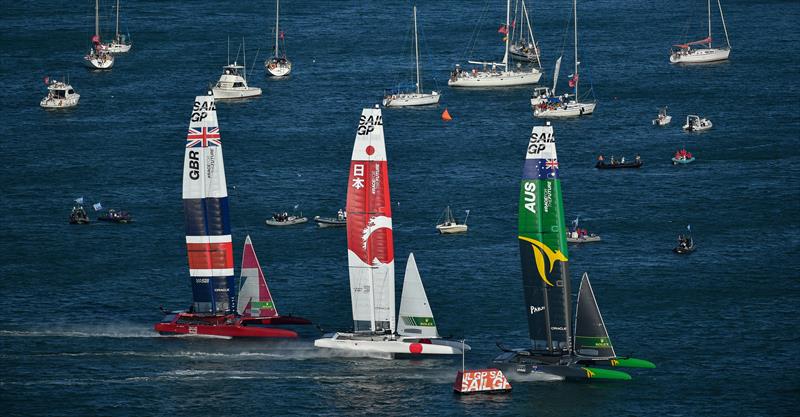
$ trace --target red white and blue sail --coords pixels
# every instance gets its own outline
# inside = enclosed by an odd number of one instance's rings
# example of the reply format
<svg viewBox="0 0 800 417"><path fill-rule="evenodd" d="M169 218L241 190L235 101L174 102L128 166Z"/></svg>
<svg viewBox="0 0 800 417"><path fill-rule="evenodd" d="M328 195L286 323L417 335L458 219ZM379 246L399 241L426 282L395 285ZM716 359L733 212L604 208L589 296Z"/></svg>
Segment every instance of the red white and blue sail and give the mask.
<svg viewBox="0 0 800 417"><path fill-rule="evenodd" d="M238 302L237 313L244 317L255 318L268 318L277 317L278 313L268 287L262 270L249 235L248 235L245 242L242 259L241 274L241 286L238 293Z"/></svg>
<svg viewBox="0 0 800 417"><path fill-rule="evenodd" d="M368 108L362 111L354 144L348 181L347 206L347 226L348 258L352 309L355 331L395 330L395 280L391 204L389 189L388 171L381 110Z"/></svg>
<svg viewBox="0 0 800 417"><path fill-rule="evenodd" d="M187 136L183 173L183 197L188 257L193 297L192 311L199 313L226 314L236 310L235 283L227 190L220 133L213 96L198 96L195 100Z"/></svg>

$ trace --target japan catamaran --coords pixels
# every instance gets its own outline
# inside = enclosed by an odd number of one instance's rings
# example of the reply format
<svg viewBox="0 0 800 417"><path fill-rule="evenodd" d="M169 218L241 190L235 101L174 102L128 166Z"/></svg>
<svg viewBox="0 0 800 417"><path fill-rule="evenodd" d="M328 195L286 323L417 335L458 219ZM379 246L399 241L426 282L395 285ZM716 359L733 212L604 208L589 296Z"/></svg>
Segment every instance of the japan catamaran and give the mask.
<svg viewBox="0 0 800 417"><path fill-rule="evenodd" d="M264 63L266 72L271 76L280 77L289 75L292 69L292 62L286 57L285 36L283 32L279 30L280 0L276 0L276 11L275 34L275 44L273 50L273 56L267 59ZM280 47L279 42L284 42L282 54Z"/></svg>
<svg viewBox="0 0 800 417"><path fill-rule="evenodd" d="M166 312L164 319L155 325L155 330L161 334L225 338L240 337L281 338L294 338L299 335L293 330L272 326L312 324L304 318L278 315L249 236L245 241L238 295L233 266L233 250L221 139L213 96L198 96L195 100L186 142L183 175L183 200L189 268L193 302L189 311Z"/></svg>
<svg viewBox="0 0 800 417"><path fill-rule="evenodd" d="M499 32L505 35L504 40L505 50L502 62L467 61L476 66L469 71L465 70L458 64L451 73L448 85L454 87L503 87L536 84L543 75L539 69L532 67L527 69L520 67L515 70L509 68L510 62L509 56L510 40L509 32L510 26L511 0L507 0L507 9L505 25L500 28Z"/></svg>
<svg viewBox="0 0 800 417"><path fill-rule="evenodd" d="M89 69L103 70L112 68L114 63L114 56L105 49L101 41L99 18L99 0L95 0L95 33L91 39L92 45L90 50L84 58Z"/></svg>
<svg viewBox="0 0 800 417"><path fill-rule="evenodd" d="M104 50L111 53L125 53L129 51L132 46L129 37L124 34L121 34L119 28L119 18L120 4L119 0L116 0L116 13L115 36L113 40L110 43L103 45Z"/></svg>
<svg viewBox="0 0 800 417"><path fill-rule="evenodd" d="M515 4L515 18L511 24L509 54L512 59L536 63L537 68L541 69L541 65L539 45L535 41L527 7L524 0L518 0ZM519 20L516 17L522 15ZM518 20L520 24L515 24Z"/></svg>
<svg viewBox="0 0 800 417"><path fill-rule="evenodd" d="M545 118L559 118L574 117L592 114L596 106L596 100L583 99L579 94L579 86L580 82L579 71L580 62L578 52L578 31L577 8L577 0L573 0L573 11L574 63L574 72L569 77L568 86L574 89L573 94L566 93L556 97L556 89L562 56L558 58L555 65L552 91L545 87L536 88L531 99L531 103L534 117Z"/></svg>
<svg viewBox="0 0 800 417"><path fill-rule="evenodd" d="M721 47L712 47L712 30L711 7L711 0L707 0L708 22L708 32L706 38L699 40L682 44L673 45L670 51L670 55L669 59L671 63L703 63L728 60L731 48L726 25L720 1L721 0L717 0L718 7L726 41L725 46Z"/></svg>
<svg viewBox="0 0 800 417"><path fill-rule="evenodd" d="M417 10L415 5L413 11L414 39L414 43L416 70L416 83L413 91L409 91L403 88L398 87L386 91L382 103L384 107L400 107L437 104L441 97L440 93L436 91L432 91L429 93L425 93L422 88L420 73L419 54L419 47L417 23Z"/></svg>
<svg viewBox="0 0 800 417"><path fill-rule="evenodd" d="M399 320L395 321L395 268L387 158L385 147L381 109L363 109L356 135L348 181L347 206L347 225L348 259L352 313L354 324L353 331L330 333L315 341L316 347L337 349L361 355L393 358L398 355L444 355L463 354L462 342L440 338L419 274L413 254L409 255L405 273Z"/></svg>
<svg viewBox="0 0 800 417"><path fill-rule="evenodd" d="M609 379L626 380L631 378L629 374L604 367L654 368L653 364L644 360L617 356L609 338L592 290L587 273L583 275L578 295L574 331L572 323L570 278L568 272L568 253L564 212L553 128L549 125L533 127L523 168L519 202L518 239L519 243L523 285L531 344L530 348L508 349L501 347L504 352L495 358L492 365L500 369L511 379L545 381L571 379Z"/></svg>

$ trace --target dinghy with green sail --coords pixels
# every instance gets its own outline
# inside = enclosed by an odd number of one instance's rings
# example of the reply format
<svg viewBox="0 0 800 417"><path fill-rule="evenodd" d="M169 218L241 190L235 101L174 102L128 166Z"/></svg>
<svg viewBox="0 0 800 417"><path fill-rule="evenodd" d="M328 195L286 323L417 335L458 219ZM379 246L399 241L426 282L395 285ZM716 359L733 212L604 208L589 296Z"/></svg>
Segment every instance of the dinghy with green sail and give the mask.
<svg viewBox="0 0 800 417"><path fill-rule="evenodd" d="M530 348L507 349L497 344L504 352L493 360L493 366L502 370L510 379L540 381L576 379L630 380L631 375L607 367L655 368L649 361L617 356L607 332L594 296L588 275L584 273L579 290L574 328L572 324L570 279L568 270L569 256L567 245L565 219L553 127L549 124L534 127L528 144L521 184L519 202L518 238L522 270L522 275L531 344Z"/></svg>

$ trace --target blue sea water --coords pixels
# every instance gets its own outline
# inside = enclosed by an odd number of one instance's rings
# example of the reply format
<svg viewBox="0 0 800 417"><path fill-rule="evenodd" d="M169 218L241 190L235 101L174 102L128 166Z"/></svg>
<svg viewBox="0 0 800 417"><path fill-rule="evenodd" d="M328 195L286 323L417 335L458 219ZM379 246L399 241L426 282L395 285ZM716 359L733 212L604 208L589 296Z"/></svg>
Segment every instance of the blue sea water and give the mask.
<svg viewBox="0 0 800 417"><path fill-rule="evenodd" d="M328 330L351 326L344 232L308 226L270 230L262 223L272 212L298 205L305 215L331 215L344 205L347 168L360 109L378 103L382 89L410 78L410 2L285 1L281 18L294 73L285 81L265 78L262 63L270 46L274 2L199 2L123 1L123 28L132 34L135 47L108 72L92 73L81 67L92 25L92 2L3 3L0 28L0 75L4 79L0 216L4 238L0 244L0 359L0 412L4 415L423 415L794 415L800 398L797 315L800 292L800 172L799 3L792 1L724 1L733 50L730 61L714 65L673 67L667 60L668 45L704 33L705 3L692 0L666 2L597 0L579 3L582 79L592 84L600 105L593 116L555 124L567 217L581 216L584 226L602 235L604 243L570 248L572 279L588 271L617 352L654 361L658 369L633 371L634 380L623 383L517 383L511 395L459 397L450 393L459 359L385 360L336 357L313 348L310 338L295 342L186 340L157 337L151 326L162 317L157 307L184 308L190 303L181 198L181 173L186 129L193 99L217 78L226 59L228 36L235 54L240 37L247 37L249 81L265 90L261 99L218 105L231 203L237 265L245 235L251 234L280 312L309 317ZM439 108L384 110L394 217L397 270L402 272L408 252L414 251L442 333L466 338L473 348L466 358L468 367L485 367L498 352L495 342L524 347L527 339L516 237L516 207L522 160L531 126L530 87L485 91L447 89L446 78L453 64L466 61L465 46L486 9L472 58L500 59L502 51L497 28L504 18L503 2L419 2L420 23L424 31L426 84L435 76L445 96ZM566 43L565 72L570 60L570 38L564 36L570 1L540 0L531 5L549 82L552 65ZM133 212L135 224L71 226L66 222L73 198L81 197ZM38 108L44 75L67 76L83 98L75 110L50 112ZM468 235L439 237L432 226L447 203L457 210L471 209ZM625 172L596 171L592 166L598 153L643 156L644 168ZM679 130L686 113L707 115L715 124L711 132L689 135ZM675 256L669 248L690 223L699 249L689 257ZM670 166L671 153L684 145L699 159L687 167ZM660 130L649 124L662 105L669 105L673 124ZM438 118L445 105L456 120L446 124ZM104 26L110 27L111 4L103 4Z"/></svg>

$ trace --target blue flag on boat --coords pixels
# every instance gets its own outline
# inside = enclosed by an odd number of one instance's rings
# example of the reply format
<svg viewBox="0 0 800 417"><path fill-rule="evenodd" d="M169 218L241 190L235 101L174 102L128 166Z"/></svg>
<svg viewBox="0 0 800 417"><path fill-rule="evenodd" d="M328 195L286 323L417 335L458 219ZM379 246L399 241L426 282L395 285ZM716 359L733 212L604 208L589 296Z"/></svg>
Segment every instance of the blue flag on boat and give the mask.
<svg viewBox="0 0 800 417"><path fill-rule="evenodd" d="M691 225L687 225L687 231L691 232Z"/></svg>
<svg viewBox="0 0 800 417"><path fill-rule="evenodd" d="M84 204L84 198L82 197L78 197L80 198L74 199L75 203L80 204Z"/></svg>
<svg viewBox="0 0 800 417"><path fill-rule="evenodd" d="M102 209L103 208L100 202L96 202L98 203L93 204L94 211L98 211Z"/></svg>

